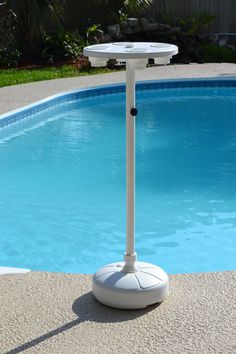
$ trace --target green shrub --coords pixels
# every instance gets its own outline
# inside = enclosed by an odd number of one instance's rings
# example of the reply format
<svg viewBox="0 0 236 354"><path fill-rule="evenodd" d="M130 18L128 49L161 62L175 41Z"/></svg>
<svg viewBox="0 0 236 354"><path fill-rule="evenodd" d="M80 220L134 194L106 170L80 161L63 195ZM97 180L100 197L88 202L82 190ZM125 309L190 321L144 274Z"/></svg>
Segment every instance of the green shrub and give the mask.
<svg viewBox="0 0 236 354"><path fill-rule="evenodd" d="M190 34L194 35L202 32L215 18L215 16L213 15L202 12L200 12L195 15L184 19L182 19L179 21L179 25L181 26L183 31L189 34Z"/></svg>
<svg viewBox="0 0 236 354"><path fill-rule="evenodd" d="M101 38L101 33L103 33L103 31L101 29L101 25L99 24L93 24L88 28L86 32L87 44L89 44L90 45L99 43L99 42Z"/></svg>
<svg viewBox="0 0 236 354"><path fill-rule="evenodd" d="M202 46L203 52L203 56L205 61L208 62L213 62L217 63L221 62L236 63L236 52L229 48L221 47L218 46L214 44L205 44Z"/></svg>
<svg viewBox="0 0 236 354"><path fill-rule="evenodd" d="M19 50L22 52L25 58L31 58L40 53L42 39L45 35L46 32L57 27L60 22L61 24L63 20L65 1L63 0L18 0L12 1L8 0L16 15L17 22L16 31L16 37Z"/></svg>
<svg viewBox="0 0 236 354"><path fill-rule="evenodd" d="M85 39L80 36L78 32L68 32L64 30L61 26L57 31L51 34L46 34L44 38L43 43L44 48L41 53L41 57L51 57L55 59L58 59L66 57L74 58L78 58L81 54L86 43Z"/></svg>
<svg viewBox="0 0 236 354"><path fill-rule="evenodd" d="M8 1L0 2L0 59L0 66L7 67L13 67L17 65L18 60L20 56L20 51L19 53L16 38L16 28L17 22L16 15L13 10L12 10Z"/></svg>
<svg viewBox="0 0 236 354"><path fill-rule="evenodd" d="M128 17L141 17L151 6L154 2L154 0L92 0L92 4L98 8L99 9L100 8L104 9L104 13L105 17L109 20L110 24L115 22L124 20Z"/></svg>
<svg viewBox="0 0 236 354"><path fill-rule="evenodd" d="M16 48L9 46L8 47L0 48L0 66L7 67L13 67L17 66L18 62L19 57L20 59L21 54Z"/></svg>
<svg viewBox="0 0 236 354"><path fill-rule="evenodd" d="M147 9L152 5L154 1L152 0L124 0L123 9L121 8L120 10L124 12L129 16L134 16L139 17L144 14Z"/></svg>

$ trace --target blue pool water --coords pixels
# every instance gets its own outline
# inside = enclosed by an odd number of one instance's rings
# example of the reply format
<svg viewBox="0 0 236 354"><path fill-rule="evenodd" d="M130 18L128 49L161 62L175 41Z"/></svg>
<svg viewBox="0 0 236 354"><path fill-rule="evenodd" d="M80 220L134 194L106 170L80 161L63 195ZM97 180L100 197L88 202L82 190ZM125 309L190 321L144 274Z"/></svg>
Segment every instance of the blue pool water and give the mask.
<svg viewBox="0 0 236 354"><path fill-rule="evenodd" d="M38 270L91 273L104 264L122 259L125 246L125 92L114 92L108 94L78 98L74 96L33 114L16 123L0 129L0 266L22 267ZM182 87L180 82L178 87L162 89L148 88L137 91L137 104L139 111L137 118L137 150L136 245L139 259L157 264L170 273L227 270L236 269L236 87L200 87Z"/></svg>

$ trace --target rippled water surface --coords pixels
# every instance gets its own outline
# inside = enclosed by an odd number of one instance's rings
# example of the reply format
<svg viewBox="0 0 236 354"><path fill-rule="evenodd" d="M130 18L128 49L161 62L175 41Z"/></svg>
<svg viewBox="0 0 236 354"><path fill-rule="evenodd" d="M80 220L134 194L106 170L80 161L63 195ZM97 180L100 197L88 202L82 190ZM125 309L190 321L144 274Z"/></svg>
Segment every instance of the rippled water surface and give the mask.
<svg viewBox="0 0 236 354"><path fill-rule="evenodd" d="M22 267L39 270L91 273L104 264L122 259L125 245L125 99L124 93L112 94L69 101L48 109L10 127L0 129L0 265ZM176 89L141 91L137 93L137 104L139 111L137 118L137 152L136 243L139 259L159 264L169 273L208 271L236 269L236 88L180 88Z"/></svg>

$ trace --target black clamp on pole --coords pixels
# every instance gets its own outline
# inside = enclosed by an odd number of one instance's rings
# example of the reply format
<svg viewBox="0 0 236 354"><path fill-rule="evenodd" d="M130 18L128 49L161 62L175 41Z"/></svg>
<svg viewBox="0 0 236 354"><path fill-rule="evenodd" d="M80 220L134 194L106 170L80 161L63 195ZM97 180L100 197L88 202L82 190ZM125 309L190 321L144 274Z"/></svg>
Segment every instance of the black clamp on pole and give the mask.
<svg viewBox="0 0 236 354"><path fill-rule="evenodd" d="M130 110L130 114L135 117L138 113L138 112L137 108L133 108Z"/></svg>

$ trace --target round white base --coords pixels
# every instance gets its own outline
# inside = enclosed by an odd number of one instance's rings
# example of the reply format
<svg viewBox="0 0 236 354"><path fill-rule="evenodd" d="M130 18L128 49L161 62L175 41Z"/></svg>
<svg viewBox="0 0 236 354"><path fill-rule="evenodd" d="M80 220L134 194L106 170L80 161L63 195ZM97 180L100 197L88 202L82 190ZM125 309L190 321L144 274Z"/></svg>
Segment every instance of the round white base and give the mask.
<svg viewBox="0 0 236 354"><path fill-rule="evenodd" d="M140 309L145 308L149 305L162 302L169 293L169 282L167 274L159 267L148 263L140 262L135 263L138 269L135 273L127 273L123 271L124 262L117 262L105 266L97 271L93 277L93 293L98 301L108 306L123 309Z"/></svg>

